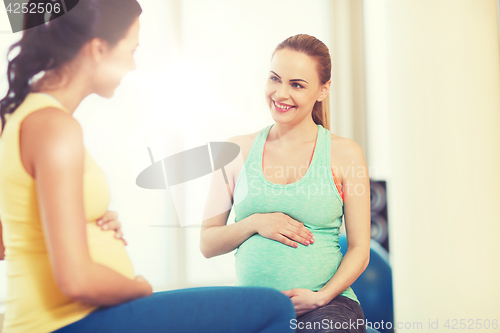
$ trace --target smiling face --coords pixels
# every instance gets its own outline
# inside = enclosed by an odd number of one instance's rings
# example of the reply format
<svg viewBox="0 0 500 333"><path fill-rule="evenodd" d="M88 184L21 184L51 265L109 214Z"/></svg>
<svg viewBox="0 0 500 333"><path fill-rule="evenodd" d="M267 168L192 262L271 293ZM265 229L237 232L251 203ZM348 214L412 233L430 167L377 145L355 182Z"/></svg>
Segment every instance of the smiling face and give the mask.
<svg viewBox="0 0 500 333"><path fill-rule="evenodd" d="M123 77L128 73L136 68L134 53L138 45L139 27L139 18L137 18L128 30L124 38L122 38L115 46L105 48L95 74L94 87L96 93L101 96L109 98L113 96L115 90L119 85Z"/></svg>
<svg viewBox="0 0 500 333"><path fill-rule="evenodd" d="M305 54L285 48L275 52L271 62L271 68L265 89L266 99L271 111L272 116L275 121L281 123L294 124L299 123L308 117L312 117L311 113L316 101L322 101L328 93L329 87L329 83L323 85L320 81L317 72L317 62Z"/></svg>

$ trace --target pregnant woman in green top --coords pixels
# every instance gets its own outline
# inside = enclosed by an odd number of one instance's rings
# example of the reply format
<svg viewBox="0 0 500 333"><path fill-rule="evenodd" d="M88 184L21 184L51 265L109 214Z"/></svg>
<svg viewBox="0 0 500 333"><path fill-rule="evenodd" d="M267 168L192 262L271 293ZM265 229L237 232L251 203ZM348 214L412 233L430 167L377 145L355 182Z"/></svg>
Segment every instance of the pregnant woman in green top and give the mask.
<svg viewBox="0 0 500 333"><path fill-rule="evenodd" d="M316 38L306 35L296 35L285 40L275 49L265 90L265 97L275 123L256 133L234 137L227 140L240 146L241 156L224 168L225 174L214 173L201 233L200 248L205 257L210 257L227 253L237 248L236 257L237 286L264 286L278 289L291 298L296 310L297 320L291 321L291 327L303 332L365 332L364 317L358 300L350 286L368 265L370 245L370 205L368 172L363 152L355 141L332 134L329 130L328 96L330 88L331 62L328 48ZM344 214L348 243L346 255L342 258L338 239ZM226 225L232 204L235 212L235 223Z"/></svg>

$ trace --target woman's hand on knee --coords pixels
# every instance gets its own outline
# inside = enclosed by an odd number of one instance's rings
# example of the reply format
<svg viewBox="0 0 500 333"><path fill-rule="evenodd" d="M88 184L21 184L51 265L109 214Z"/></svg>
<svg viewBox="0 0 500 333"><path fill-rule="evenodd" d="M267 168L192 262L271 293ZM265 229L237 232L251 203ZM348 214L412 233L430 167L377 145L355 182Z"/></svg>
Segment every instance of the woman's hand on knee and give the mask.
<svg viewBox="0 0 500 333"><path fill-rule="evenodd" d="M124 242L125 246L127 243L126 241L123 237L123 233L121 229L121 224L118 220L118 215L116 212L108 210L103 216L96 221L97 225L101 227L101 229L105 231L108 230L114 230L115 232L115 238L120 239Z"/></svg>
<svg viewBox="0 0 500 333"><path fill-rule="evenodd" d="M308 289L300 288L296 288L281 292L289 297L290 297L295 309L297 317L325 305L325 301L321 294L317 292L312 291Z"/></svg>
<svg viewBox="0 0 500 333"><path fill-rule="evenodd" d="M310 244L314 243L313 233L300 222L281 212L275 212L277 213L256 214L259 216L256 220L257 225L256 227L257 233L264 237L278 241L284 244L295 248L298 246L297 242L307 246Z"/></svg>

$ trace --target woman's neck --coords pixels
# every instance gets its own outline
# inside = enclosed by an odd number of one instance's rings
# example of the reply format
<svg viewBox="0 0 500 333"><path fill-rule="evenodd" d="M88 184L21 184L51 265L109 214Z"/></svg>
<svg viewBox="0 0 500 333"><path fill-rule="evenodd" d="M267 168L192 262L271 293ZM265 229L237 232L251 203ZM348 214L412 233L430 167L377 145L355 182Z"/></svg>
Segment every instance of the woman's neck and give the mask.
<svg viewBox="0 0 500 333"><path fill-rule="evenodd" d="M301 143L309 141L315 141L317 136L318 126L312 119L313 118L306 118L301 122L297 124L285 124L276 122L272 128L269 134L268 139L271 141L276 141L285 146L292 146Z"/></svg>
<svg viewBox="0 0 500 333"><path fill-rule="evenodd" d="M52 73L46 73L42 78L33 85L33 91L50 95L56 99L72 114L73 114L79 105L91 92L88 85L88 79L77 75L71 76L56 76Z"/></svg>

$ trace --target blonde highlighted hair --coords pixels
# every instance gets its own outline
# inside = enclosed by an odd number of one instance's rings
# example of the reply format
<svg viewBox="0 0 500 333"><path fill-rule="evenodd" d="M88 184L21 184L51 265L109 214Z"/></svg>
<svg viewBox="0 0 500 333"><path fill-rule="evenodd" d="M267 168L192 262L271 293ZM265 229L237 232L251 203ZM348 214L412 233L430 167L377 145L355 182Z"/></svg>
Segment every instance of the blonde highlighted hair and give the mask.
<svg viewBox="0 0 500 333"><path fill-rule="evenodd" d="M284 49L288 49L303 53L307 55L316 61L318 76L322 85L328 82L331 78L331 60L328 47L318 39L312 36L305 34L297 34L286 39L277 46L273 54L277 51ZM315 123L321 125L330 131L330 116L329 95L321 102L316 102L312 111L312 118Z"/></svg>

